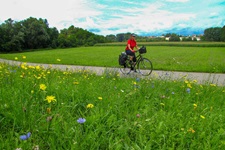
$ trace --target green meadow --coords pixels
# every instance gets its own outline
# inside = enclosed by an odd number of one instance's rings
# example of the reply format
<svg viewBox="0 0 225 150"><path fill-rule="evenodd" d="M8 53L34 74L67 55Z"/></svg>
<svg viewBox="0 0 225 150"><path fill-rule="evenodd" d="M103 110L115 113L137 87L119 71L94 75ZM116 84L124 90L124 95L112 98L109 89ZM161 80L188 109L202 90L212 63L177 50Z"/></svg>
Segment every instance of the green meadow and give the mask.
<svg viewBox="0 0 225 150"><path fill-rule="evenodd" d="M205 47L201 45L201 47L177 46L147 46L147 52L144 56L152 61L154 70L161 70L199 72L221 73L225 73L225 52L224 47ZM18 61L39 63L56 64L76 65L93 66L116 67L119 67L118 62L118 55L124 51L125 47L123 46L107 46L83 47L64 49L45 50L41 50L30 52L17 53L9 54L0 54L0 58L15 60L15 57ZM27 59L22 59L24 55Z"/></svg>
<svg viewBox="0 0 225 150"><path fill-rule="evenodd" d="M185 77L179 80L171 80L169 76L165 75L163 80L159 80L153 77L149 79L143 79L134 77L130 78L120 78L119 74L115 72L106 72L102 75L98 76L89 71L83 70L77 70L74 72L67 71L63 72L49 68L43 68L39 66L29 66L23 63L18 66L11 66L0 63L0 150L63 150L73 150L77 149L82 150L97 150L95 149L110 150L132 149L136 150L177 149L209 150L225 148L225 115L225 87L220 87L213 83L199 84L197 80L187 80ZM33 60L40 61L49 56L33 55L43 53L47 54L51 51L42 51L38 52L26 53L27 60ZM53 50L55 59L51 59L51 64L57 58L63 59L60 62L65 62L64 57L60 57L61 50ZM81 49L69 49L69 53L78 53L82 50ZM149 54L153 51L149 47ZM119 49L112 52L118 53Z"/></svg>
<svg viewBox="0 0 225 150"><path fill-rule="evenodd" d="M94 150L98 149L105 150L120 150L124 149L139 150L173 149L190 150L202 150L225 149L225 115L225 87L208 82L201 84L196 80L188 80L185 76L179 80L175 80L169 75L162 76L162 79L156 78L157 74L153 74L148 78L141 78L133 76L129 78L122 78L118 72L110 72L106 70L101 76L87 70L62 71L51 68L44 68L40 65L34 66L27 65L26 62L73 65L118 67L118 56L123 50L125 46L97 46L95 47L83 47L66 49L44 50L32 51L20 53L0 54L0 58L18 61L21 61L20 65L11 66L4 63L0 63L0 147L1 150L75 150ZM218 47L211 47L147 46L147 53L143 55L151 60L155 70L168 70L225 73L225 52L224 48Z"/></svg>

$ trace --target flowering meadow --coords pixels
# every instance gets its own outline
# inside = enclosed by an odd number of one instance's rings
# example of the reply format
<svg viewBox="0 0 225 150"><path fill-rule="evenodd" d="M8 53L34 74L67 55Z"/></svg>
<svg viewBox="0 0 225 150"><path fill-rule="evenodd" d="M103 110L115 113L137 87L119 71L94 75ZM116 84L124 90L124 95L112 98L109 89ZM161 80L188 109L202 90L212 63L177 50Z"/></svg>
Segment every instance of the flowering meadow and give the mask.
<svg viewBox="0 0 225 150"><path fill-rule="evenodd" d="M11 66L1 63L0 66L0 150L59 150L63 149L68 150L82 149L86 150L93 149L109 150L132 149L136 150L165 149L193 149L200 150L225 149L225 87L218 86L214 83L199 84L197 80L188 80L184 77L179 80L173 80L167 79L163 80L155 79L153 76L149 79L135 77L125 78L120 77L118 73L114 72L106 72L100 76L86 70L68 71L61 71L48 68L43 68L40 66L30 66L25 63L15 66Z"/></svg>

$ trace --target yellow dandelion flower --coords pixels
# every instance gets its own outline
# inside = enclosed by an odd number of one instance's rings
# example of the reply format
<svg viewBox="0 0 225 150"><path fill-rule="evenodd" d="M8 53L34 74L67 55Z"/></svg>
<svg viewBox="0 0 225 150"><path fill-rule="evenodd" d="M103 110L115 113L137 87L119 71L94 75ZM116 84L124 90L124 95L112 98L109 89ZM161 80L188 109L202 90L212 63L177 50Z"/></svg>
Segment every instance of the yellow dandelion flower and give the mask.
<svg viewBox="0 0 225 150"><path fill-rule="evenodd" d="M38 79L38 80L42 78L40 76L35 78Z"/></svg>
<svg viewBox="0 0 225 150"><path fill-rule="evenodd" d="M18 57L13 58L16 60L18 60Z"/></svg>
<svg viewBox="0 0 225 150"><path fill-rule="evenodd" d="M225 93L225 90L221 91L224 93Z"/></svg>
<svg viewBox="0 0 225 150"><path fill-rule="evenodd" d="M98 100L102 100L103 98L102 97L98 97Z"/></svg>
<svg viewBox="0 0 225 150"><path fill-rule="evenodd" d="M206 118L202 115L199 116L203 119L204 119Z"/></svg>
<svg viewBox="0 0 225 150"><path fill-rule="evenodd" d="M35 67L30 65L29 64L28 68L33 69L35 69Z"/></svg>
<svg viewBox="0 0 225 150"><path fill-rule="evenodd" d="M197 107L197 104L193 104L194 107Z"/></svg>
<svg viewBox="0 0 225 150"><path fill-rule="evenodd" d="M21 63L21 68L27 70L29 68L27 68L25 63L23 63L22 65Z"/></svg>
<svg viewBox="0 0 225 150"><path fill-rule="evenodd" d="M187 130L189 131L187 132L195 133L195 129L194 131L193 128L191 128Z"/></svg>
<svg viewBox="0 0 225 150"><path fill-rule="evenodd" d="M39 88L40 86L40 90L41 90L45 91L47 87L46 86L45 84L40 84Z"/></svg>
<svg viewBox="0 0 225 150"><path fill-rule="evenodd" d="M210 84L210 86L215 87L216 87L216 84Z"/></svg>
<svg viewBox="0 0 225 150"><path fill-rule="evenodd" d="M26 59L26 56L22 56L23 59Z"/></svg>
<svg viewBox="0 0 225 150"><path fill-rule="evenodd" d="M74 82L73 83L73 84L78 85L80 83L76 81Z"/></svg>
<svg viewBox="0 0 225 150"><path fill-rule="evenodd" d="M89 104L85 107L89 108L93 108L95 106L93 104Z"/></svg>
<svg viewBox="0 0 225 150"><path fill-rule="evenodd" d="M187 80L183 81L187 84L190 82Z"/></svg>
<svg viewBox="0 0 225 150"><path fill-rule="evenodd" d="M189 83L188 82L187 87L192 88L191 84Z"/></svg>
<svg viewBox="0 0 225 150"><path fill-rule="evenodd" d="M39 65L35 67L37 69L35 70L40 70L41 68Z"/></svg>
<svg viewBox="0 0 225 150"><path fill-rule="evenodd" d="M34 92L34 90L31 90L31 94L35 93Z"/></svg>
<svg viewBox="0 0 225 150"><path fill-rule="evenodd" d="M58 62L62 61L60 60L62 59L57 59Z"/></svg>
<svg viewBox="0 0 225 150"><path fill-rule="evenodd" d="M138 83L134 82L132 83L135 85Z"/></svg>
<svg viewBox="0 0 225 150"><path fill-rule="evenodd" d="M47 103L56 102L55 96L47 96L45 100L49 102Z"/></svg>
<svg viewBox="0 0 225 150"><path fill-rule="evenodd" d="M197 83L197 80L193 80L194 83Z"/></svg>

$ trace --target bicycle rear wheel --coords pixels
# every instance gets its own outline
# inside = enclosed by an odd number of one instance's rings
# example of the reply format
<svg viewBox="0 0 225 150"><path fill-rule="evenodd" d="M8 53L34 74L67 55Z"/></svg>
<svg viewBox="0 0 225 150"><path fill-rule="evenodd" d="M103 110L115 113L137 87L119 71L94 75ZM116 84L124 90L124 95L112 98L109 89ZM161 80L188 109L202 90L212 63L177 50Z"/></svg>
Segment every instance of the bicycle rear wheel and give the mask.
<svg viewBox="0 0 225 150"><path fill-rule="evenodd" d="M143 76L147 76L151 74L153 69L153 67L152 63L149 59L145 58L144 58L140 59L140 60L137 65L139 71Z"/></svg>
<svg viewBox="0 0 225 150"><path fill-rule="evenodd" d="M126 63L122 66L120 66L120 71L124 74L126 75L130 73L131 71L131 66L127 60Z"/></svg>

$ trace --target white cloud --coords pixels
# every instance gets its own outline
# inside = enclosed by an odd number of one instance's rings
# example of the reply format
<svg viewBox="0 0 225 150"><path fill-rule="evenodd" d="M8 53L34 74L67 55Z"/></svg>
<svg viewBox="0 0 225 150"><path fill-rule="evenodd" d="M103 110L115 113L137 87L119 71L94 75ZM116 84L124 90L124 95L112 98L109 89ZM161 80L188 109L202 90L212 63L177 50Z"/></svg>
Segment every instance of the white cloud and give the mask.
<svg viewBox="0 0 225 150"><path fill-rule="evenodd" d="M90 7L91 3L86 0L65 0L61 1L57 0L37 0L39 1L33 0L9 0L3 2L0 7L0 19L3 20L8 20L6 19L11 18L14 20L22 20L28 18L32 16L33 17L47 19L51 27L52 26L56 26L60 28L64 28L64 26L59 23L66 22L70 22L79 18L83 18L84 17L100 15L102 13L99 11L95 10Z"/></svg>
<svg viewBox="0 0 225 150"><path fill-rule="evenodd" d="M195 14L191 13L176 13L164 10L160 10L163 5L164 4L157 3L155 4L151 4L141 9L125 9L126 13L125 14L132 14L130 15L122 15L124 14L117 15L119 17L111 20L110 23L102 24L103 32L101 33L105 35L111 32L107 30L110 28L115 28L119 26L120 27L116 32L120 33L125 32L134 32L138 34L137 32L141 33L146 32L154 32L158 30L167 29L173 28L175 25L180 24L185 24L181 22L184 22L189 21L193 18L195 18Z"/></svg>
<svg viewBox="0 0 225 150"><path fill-rule="evenodd" d="M196 27L204 28L206 26L211 26L215 24L222 24L224 21L224 15L220 15L225 13L223 8L213 7L209 7L213 2L208 0L201 2L193 1L193 5L190 6L191 0L168 0L148 1L140 2L128 0L119 1L115 2L115 0L102 1L80 0L9 0L0 3L0 23L3 22L9 18L19 21L31 17L47 19L51 27L55 27L60 30L60 29L67 28L72 25L88 30L95 29L92 31L101 31L96 33L104 35L128 32L143 33L143 32L150 33L172 29L175 27L181 28Z"/></svg>

